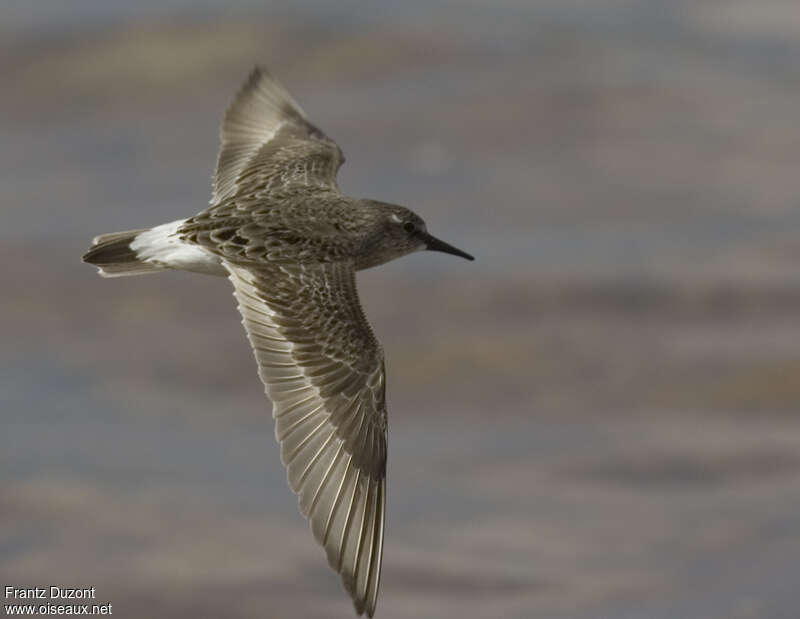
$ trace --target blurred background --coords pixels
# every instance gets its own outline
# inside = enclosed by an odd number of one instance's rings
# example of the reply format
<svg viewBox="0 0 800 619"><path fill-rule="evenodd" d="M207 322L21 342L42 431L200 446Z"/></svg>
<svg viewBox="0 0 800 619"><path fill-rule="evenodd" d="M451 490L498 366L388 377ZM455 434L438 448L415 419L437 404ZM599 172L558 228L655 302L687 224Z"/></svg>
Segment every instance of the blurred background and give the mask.
<svg viewBox="0 0 800 619"><path fill-rule="evenodd" d="M254 0L9 2L0 6L0 209L0 333L0 582L17 586L89 586L122 617L351 617L352 607L298 512L279 461L270 414L227 280L182 273L103 281L79 259L95 234L154 225L194 214L208 204L220 115L255 63L268 66L348 156L339 178L344 192L408 205L424 217L433 233L478 257L474 263L425 252L358 275L362 300L387 353L390 422L389 507L379 617L715 618L800 617L796 592L800 570L800 105L800 5L790 0L739 1L547 0L361 2L306 0L280 6Z"/></svg>

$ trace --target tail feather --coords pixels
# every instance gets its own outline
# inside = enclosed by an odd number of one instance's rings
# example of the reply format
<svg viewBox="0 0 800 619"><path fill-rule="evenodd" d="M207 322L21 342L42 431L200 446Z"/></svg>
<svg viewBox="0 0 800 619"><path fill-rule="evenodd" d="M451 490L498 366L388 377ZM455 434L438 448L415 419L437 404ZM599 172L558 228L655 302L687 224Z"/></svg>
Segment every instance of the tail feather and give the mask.
<svg viewBox="0 0 800 619"><path fill-rule="evenodd" d="M89 250L83 257L83 261L98 267L100 275L106 277L114 277L136 275L161 271L163 267L139 259L136 252L129 246L139 234L146 231L146 229L140 229L100 235L93 239L93 244Z"/></svg>
<svg viewBox="0 0 800 619"><path fill-rule="evenodd" d="M219 257L207 249L195 243L184 240L178 232L186 220L178 220L147 229L133 230L101 235L95 238L92 246L83 257L83 261L99 267L101 276L114 277L151 273L169 269L175 269L214 275L227 275L227 270L223 266Z"/></svg>

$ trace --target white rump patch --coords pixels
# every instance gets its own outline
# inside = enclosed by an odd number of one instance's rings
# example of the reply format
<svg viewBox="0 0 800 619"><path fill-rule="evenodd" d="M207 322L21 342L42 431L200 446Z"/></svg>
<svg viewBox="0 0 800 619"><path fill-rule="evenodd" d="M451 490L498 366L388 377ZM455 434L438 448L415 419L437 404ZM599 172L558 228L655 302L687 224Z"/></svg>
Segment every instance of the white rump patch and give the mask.
<svg viewBox="0 0 800 619"><path fill-rule="evenodd" d="M185 220L180 220L160 225L141 233L131 242L130 247L141 261L164 267L215 275L226 275L227 271L222 267L220 259L209 251L197 245L183 242L176 233Z"/></svg>

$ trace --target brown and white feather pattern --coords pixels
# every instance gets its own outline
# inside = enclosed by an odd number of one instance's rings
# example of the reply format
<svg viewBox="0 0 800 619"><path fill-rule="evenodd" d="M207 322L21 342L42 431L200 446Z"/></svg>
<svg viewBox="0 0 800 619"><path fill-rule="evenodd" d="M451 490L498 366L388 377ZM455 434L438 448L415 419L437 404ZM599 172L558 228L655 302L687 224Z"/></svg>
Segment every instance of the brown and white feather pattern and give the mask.
<svg viewBox="0 0 800 619"><path fill-rule="evenodd" d="M219 153L213 189L212 204L219 204L232 197L243 192L250 195L263 194L293 184L337 189L335 175L344 158L338 146L320 130L312 124L288 92L264 69L256 68L226 111L220 134L221 148Z"/></svg>
<svg viewBox="0 0 800 619"><path fill-rule="evenodd" d="M268 396L272 399L276 430L290 486L298 494L301 513L309 519L314 536L325 549L331 567L340 574L359 614L374 615L381 569L386 491L385 480L387 429L383 353L364 316L356 293L354 267L348 262L305 265L282 265L238 266L225 262Z"/></svg>

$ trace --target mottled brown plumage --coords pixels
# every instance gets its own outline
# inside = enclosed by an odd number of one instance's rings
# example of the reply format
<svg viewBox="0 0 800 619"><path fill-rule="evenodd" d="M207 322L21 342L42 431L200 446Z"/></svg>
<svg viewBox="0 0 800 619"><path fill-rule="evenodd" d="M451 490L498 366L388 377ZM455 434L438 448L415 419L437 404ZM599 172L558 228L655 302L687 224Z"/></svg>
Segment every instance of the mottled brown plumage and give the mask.
<svg viewBox="0 0 800 619"><path fill-rule="evenodd" d="M405 207L343 196L336 185L336 174L344 159L338 146L310 122L288 93L263 69L255 69L225 114L211 206L193 217L154 228L99 236L83 259L98 266L104 276L136 274L172 268L229 276L268 397L272 400L276 434L291 488L298 494L301 512L309 519L314 536L325 549L330 565L339 573L358 613L374 614L380 580L386 489L387 422L383 352L362 311L355 284L355 272L421 249L431 249L472 258L428 234L423 220Z"/></svg>

